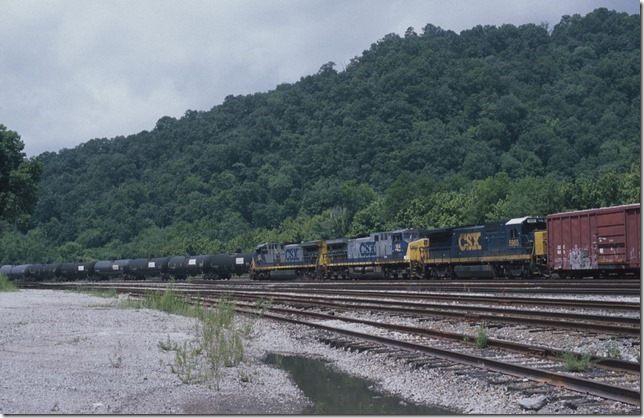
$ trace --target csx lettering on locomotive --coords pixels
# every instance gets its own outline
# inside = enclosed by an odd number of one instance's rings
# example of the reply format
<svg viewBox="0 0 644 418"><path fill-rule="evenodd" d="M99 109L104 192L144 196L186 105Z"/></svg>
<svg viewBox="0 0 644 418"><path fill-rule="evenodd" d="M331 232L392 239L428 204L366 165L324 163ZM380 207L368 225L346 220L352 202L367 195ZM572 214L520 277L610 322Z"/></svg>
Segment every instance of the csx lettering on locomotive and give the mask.
<svg viewBox="0 0 644 418"><path fill-rule="evenodd" d="M359 251L360 255L364 257L371 256L376 256L375 242L364 242L366 243L361 243L359 247Z"/></svg>
<svg viewBox="0 0 644 418"><path fill-rule="evenodd" d="M458 244L460 251L466 251L481 250L482 248L479 242L481 236L481 232L474 233L467 233L459 235Z"/></svg>
<svg viewBox="0 0 644 418"><path fill-rule="evenodd" d="M285 253L285 257L287 261L297 261L298 259L298 254L299 250L298 248L295 248L291 249L286 249Z"/></svg>

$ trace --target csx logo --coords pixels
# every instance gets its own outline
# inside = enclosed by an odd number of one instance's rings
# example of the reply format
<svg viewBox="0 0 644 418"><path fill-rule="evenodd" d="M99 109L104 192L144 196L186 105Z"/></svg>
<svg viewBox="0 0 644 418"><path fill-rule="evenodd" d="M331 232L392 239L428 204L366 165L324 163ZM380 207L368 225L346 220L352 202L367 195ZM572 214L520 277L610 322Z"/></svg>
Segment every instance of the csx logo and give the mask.
<svg viewBox="0 0 644 418"><path fill-rule="evenodd" d="M286 249L285 253L285 257L287 261L299 260L298 259L298 255L299 249L295 248L296 249Z"/></svg>
<svg viewBox="0 0 644 418"><path fill-rule="evenodd" d="M464 251L481 250L481 245L479 244L479 240L481 235L480 231L476 233L468 233L460 235L458 240L459 250Z"/></svg>
<svg viewBox="0 0 644 418"><path fill-rule="evenodd" d="M359 251L360 255L364 257L367 256L376 256L375 242L364 242L366 243L361 243L359 247Z"/></svg>

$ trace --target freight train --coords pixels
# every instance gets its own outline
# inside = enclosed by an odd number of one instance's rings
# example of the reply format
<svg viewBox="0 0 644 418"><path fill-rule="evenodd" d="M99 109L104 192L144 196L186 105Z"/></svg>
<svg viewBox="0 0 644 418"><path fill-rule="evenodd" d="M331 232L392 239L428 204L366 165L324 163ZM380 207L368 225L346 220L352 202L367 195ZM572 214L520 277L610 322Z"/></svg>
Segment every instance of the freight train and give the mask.
<svg viewBox="0 0 644 418"><path fill-rule="evenodd" d="M150 277L184 279L189 276L201 275L204 279L228 279L233 275L247 274L254 280L319 279L422 279L568 277L605 277L616 274L640 276L640 250L641 234L640 203L627 205L554 214L543 217L530 216L472 226L431 229L414 228L372 233L367 237L318 240L291 244L271 242L258 245L253 253L217 254L146 259L103 261L84 263L38 264L0 267L0 273L12 279L54 280L103 279L118 277L129 279L143 279Z"/></svg>
<svg viewBox="0 0 644 418"><path fill-rule="evenodd" d="M199 276L207 280L228 280L234 275L240 275L248 273L251 260L251 253L236 253L234 254L213 254L193 256L177 256L173 257L105 260L89 262L41 264L7 265L0 267L0 273L12 280L54 281L105 280L116 278L128 280L142 280L148 278L157 278L179 280L184 280L189 277Z"/></svg>

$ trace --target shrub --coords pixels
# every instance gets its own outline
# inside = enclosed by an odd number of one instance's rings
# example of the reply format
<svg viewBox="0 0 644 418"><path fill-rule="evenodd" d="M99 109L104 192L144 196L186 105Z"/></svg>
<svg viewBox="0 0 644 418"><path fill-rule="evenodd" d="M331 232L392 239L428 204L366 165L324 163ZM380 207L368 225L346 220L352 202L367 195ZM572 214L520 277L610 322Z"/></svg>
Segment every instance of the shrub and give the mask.
<svg viewBox="0 0 644 418"><path fill-rule="evenodd" d="M607 354L608 358L615 359L620 359L622 358L619 346L619 344L614 338L610 340L609 345L607 350Z"/></svg>
<svg viewBox="0 0 644 418"><path fill-rule="evenodd" d="M0 291L8 292L9 291L17 291L18 289L16 285L12 282L9 279L6 275L0 275Z"/></svg>
<svg viewBox="0 0 644 418"><path fill-rule="evenodd" d="M567 371L576 372L584 371L592 367L594 363L592 362L590 354L578 354L568 351L562 352L562 359L564 363L564 366Z"/></svg>
<svg viewBox="0 0 644 418"><path fill-rule="evenodd" d="M169 338L158 343L159 348L164 351L175 351L175 360L172 369L184 384L213 379L218 387L224 367L235 367L243 361L244 356L243 337L249 334L251 325L240 325L235 322L235 305L226 299L222 299L213 307L191 305L191 309L184 308L184 302L190 304L188 300L173 300L173 296L156 296L152 298L151 305L167 308L177 309L199 319L196 325L194 338L181 344L171 342Z"/></svg>
<svg viewBox="0 0 644 418"><path fill-rule="evenodd" d="M476 343L477 347L482 349L488 347L489 337L487 333L487 328L485 323L481 323L479 326L478 334L476 339Z"/></svg>

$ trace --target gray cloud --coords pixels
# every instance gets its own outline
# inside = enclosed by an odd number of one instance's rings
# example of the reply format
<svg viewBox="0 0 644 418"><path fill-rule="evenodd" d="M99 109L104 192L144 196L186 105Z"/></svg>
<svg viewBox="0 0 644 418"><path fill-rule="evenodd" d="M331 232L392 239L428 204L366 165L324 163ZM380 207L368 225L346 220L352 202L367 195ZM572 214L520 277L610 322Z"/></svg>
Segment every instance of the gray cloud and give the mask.
<svg viewBox="0 0 644 418"><path fill-rule="evenodd" d="M427 23L457 32L479 25L522 24L548 22L552 28L564 14L585 14L600 6L639 15L639 5L631 0L553 0L531 1L501 0L454 0L449 2L432 0L222 0L3 0L0 16L0 93L0 123L20 133L28 156L75 146L90 139L132 134L151 128L163 116L181 117L187 109L207 110L221 103L226 96L271 90L281 83L292 83L307 75L314 74L325 62L334 61L338 71L388 33L403 34L409 26L420 32Z"/></svg>

